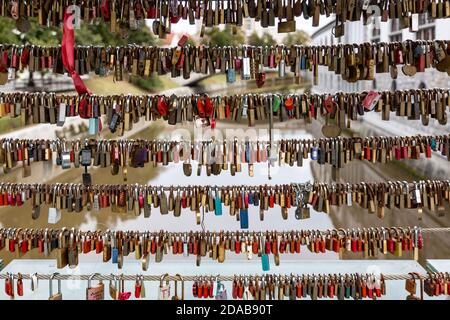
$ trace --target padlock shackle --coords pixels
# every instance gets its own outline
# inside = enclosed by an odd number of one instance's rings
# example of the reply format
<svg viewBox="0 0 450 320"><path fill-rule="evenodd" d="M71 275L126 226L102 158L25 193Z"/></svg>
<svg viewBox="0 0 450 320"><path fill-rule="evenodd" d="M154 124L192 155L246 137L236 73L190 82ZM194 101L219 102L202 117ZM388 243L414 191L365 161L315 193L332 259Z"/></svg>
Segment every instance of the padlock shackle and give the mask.
<svg viewBox="0 0 450 320"><path fill-rule="evenodd" d="M90 276L88 279L88 288L92 287L91 286L91 281L95 279L94 278L97 276L100 276L100 273L95 273L91 275Z"/></svg>
<svg viewBox="0 0 450 320"><path fill-rule="evenodd" d="M58 275L60 275L60 273L56 272L52 274L49 279L49 292L51 297L53 294L53 282L54 278ZM58 293L61 293L61 281L62 280L58 279Z"/></svg>

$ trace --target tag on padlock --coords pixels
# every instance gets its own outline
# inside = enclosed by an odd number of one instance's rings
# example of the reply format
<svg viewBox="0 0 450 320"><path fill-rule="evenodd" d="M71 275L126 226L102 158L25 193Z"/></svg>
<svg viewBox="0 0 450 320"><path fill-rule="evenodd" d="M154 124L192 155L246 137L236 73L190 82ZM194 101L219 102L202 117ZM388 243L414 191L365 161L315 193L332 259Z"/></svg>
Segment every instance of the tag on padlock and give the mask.
<svg viewBox="0 0 450 320"><path fill-rule="evenodd" d="M66 114L66 104L64 103L60 103L59 106L58 115L57 126L63 126L65 122Z"/></svg>
<svg viewBox="0 0 450 320"><path fill-rule="evenodd" d="M81 150L81 157L80 161L81 165L86 166L90 166L91 164L91 150L86 148Z"/></svg>
<svg viewBox="0 0 450 320"><path fill-rule="evenodd" d="M70 156L70 152L66 151L61 153L61 165L62 169L69 169L71 166Z"/></svg>
<svg viewBox="0 0 450 320"><path fill-rule="evenodd" d="M377 92L374 91L370 91L366 96L362 102L362 104L366 110L371 111L374 109L379 100L381 95Z"/></svg>
<svg viewBox="0 0 450 320"><path fill-rule="evenodd" d="M89 118L89 135L97 135L99 131L99 119L97 118Z"/></svg>
<svg viewBox="0 0 450 320"><path fill-rule="evenodd" d="M200 128L208 127L210 126L210 122L208 118L203 118L196 116L195 115L194 120L195 127Z"/></svg>
<svg viewBox="0 0 450 320"><path fill-rule="evenodd" d="M370 0L364 0L362 6L362 10L365 11L367 10L370 4Z"/></svg>
<svg viewBox="0 0 450 320"><path fill-rule="evenodd" d="M50 207L48 211L48 223L51 224L56 224L61 218L61 210L58 209L53 207Z"/></svg>

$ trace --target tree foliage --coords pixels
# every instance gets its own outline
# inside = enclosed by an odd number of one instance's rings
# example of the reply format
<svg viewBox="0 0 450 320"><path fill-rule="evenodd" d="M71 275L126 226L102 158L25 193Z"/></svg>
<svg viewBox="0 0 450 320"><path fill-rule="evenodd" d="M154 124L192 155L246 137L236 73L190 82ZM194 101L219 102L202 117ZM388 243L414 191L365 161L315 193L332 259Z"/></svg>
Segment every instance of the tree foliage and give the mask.
<svg viewBox="0 0 450 320"><path fill-rule="evenodd" d="M62 34L61 30L57 28L44 28L38 25L35 18L30 18L31 26L30 30L26 33L20 33L16 28L15 22L12 18L0 17L0 30L3 32L0 32L0 43L23 44L30 43L38 45L56 45L60 43Z"/></svg>
<svg viewBox="0 0 450 320"><path fill-rule="evenodd" d="M226 25L222 31L218 28L213 28L206 31L202 43L212 46L228 46L239 45L243 44L245 40L242 30L238 27L236 34L233 34L232 26Z"/></svg>
<svg viewBox="0 0 450 320"><path fill-rule="evenodd" d="M302 30L297 30L296 32L290 33L283 39L283 44L288 45L286 46L297 45L303 45L308 44L311 40L310 36L304 31Z"/></svg>
<svg viewBox="0 0 450 320"><path fill-rule="evenodd" d="M261 37L254 31L248 38L246 42L250 45L257 46L265 46L276 45L276 41L272 35L270 33L264 32Z"/></svg>
<svg viewBox="0 0 450 320"><path fill-rule="evenodd" d="M152 35L147 27L142 27L139 31L129 32L129 38L125 39L118 34L114 34L109 31L109 23L101 22L97 24L89 24L82 22L80 29L75 29L76 44L83 45L112 45L124 45L131 43L141 45L154 45L157 39ZM38 45L60 45L62 37L62 28L54 27L43 27L38 24L35 18L30 18L31 29L25 33L21 33L17 30L13 19L1 17L0 20L0 43L24 44L28 43Z"/></svg>

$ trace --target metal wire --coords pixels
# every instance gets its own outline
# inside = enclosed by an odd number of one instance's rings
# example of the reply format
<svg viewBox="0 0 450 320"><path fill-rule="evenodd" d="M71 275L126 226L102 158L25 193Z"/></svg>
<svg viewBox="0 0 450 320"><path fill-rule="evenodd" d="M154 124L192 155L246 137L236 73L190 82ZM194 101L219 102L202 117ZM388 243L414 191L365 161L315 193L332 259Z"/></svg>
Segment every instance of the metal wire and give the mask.
<svg viewBox="0 0 450 320"><path fill-rule="evenodd" d="M63 187L79 190L96 190L101 189L105 190L109 188L123 188L121 190L132 188L142 189L147 188L151 191L157 192L161 190L166 191L171 191L195 189L196 188L201 191L219 189L233 190L242 189L255 191L263 189L266 190L275 190L280 187L299 185L306 187L313 185L320 184L321 187L332 189L338 185L347 186L353 186L347 183L327 182L313 182L291 183L267 185L268 184L260 185L189 185L175 185L169 186L138 184L94 184L87 186L81 183L22 183L0 182L0 188L10 188L15 192L20 191L24 191L31 188L39 189L41 193L47 190L54 190L58 187L65 188ZM387 186L391 185L395 187L399 186L406 187L406 184L412 190L421 184L425 184L436 183L448 188L450 184L450 180L422 180L410 182L402 181L389 181L384 182ZM365 184L371 184L378 185L378 183L364 182L360 182L352 185L363 186Z"/></svg>
<svg viewBox="0 0 450 320"><path fill-rule="evenodd" d="M82 147L83 143L89 146L113 143L119 144L143 143L147 144L158 143L162 144L167 143L174 143L182 145L186 143L192 144L209 143L224 144L222 143L231 144L237 139L211 140L182 140L178 141L174 140L156 139L93 139L89 138L85 139L32 139L10 138L1 138L0 143L15 143L22 142L34 145L40 145L48 142L53 148L60 145L72 145L76 146L78 144ZM286 142L294 142L304 144L316 144L320 142L325 142L334 141L339 142L341 141L346 142L350 141L359 142L369 142L386 139L391 141L395 141L398 139L406 141L418 140L427 141L431 139L440 140L450 138L450 134L448 135L424 135L402 136L388 136L352 137L320 138L316 138L296 139L292 138L282 139L276 141L264 140L251 140L248 142L256 142L269 145L273 144L276 145ZM237 144L243 144L247 141L241 140Z"/></svg>
<svg viewBox="0 0 450 320"><path fill-rule="evenodd" d="M105 275L97 275L95 276L87 274L81 275L57 274L39 274L35 273L34 275L25 274L21 274L22 279L29 280L34 276L39 280L48 280L52 279L57 280L75 280L86 281L90 279L94 280L111 281L122 279L125 281L136 281L137 277L143 277L143 281L151 281L160 282L162 279L170 281L180 280L180 278L174 276L154 275L144 275L140 274L134 275L115 274ZM231 281L241 277L246 278L251 277L260 279L265 277L266 275L260 275L248 274L227 276L203 274L205 275L182 275L183 281L195 281L201 278L206 279L210 279L222 281ZM412 278L410 274L381 274L386 281L398 281ZM289 278L291 277L301 277L313 274L297 274L293 275L271 274L268 276L283 277ZM0 279L4 279L8 278L10 274L6 273L0 274ZM428 278L428 275L418 274L423 279ZM16 280L20 274L13 274L13 275ZM350 274L356 274L355 272Z"/></svg>
<svg viewBox="0 0 450 320"><path fill-rule="evenodd" d="M415 231L416 230L425 233L441 233L450 232L450 227L434 228L422 228L414 226L415 227L372 227L346 228L337 228L325 230L307 229L298 229L275 231L279 235L288 235L294 233L304 232L313 234L314 235L328 235L336 231L338 236L345 236L346 233L355 230L368 230L369 232L373 230L379 230L382 228L389 230L399 230L399 229ZM236 230L206 231L205 232L203 224L202 231L134 231L127 230L137 236L157 236L162 235L166 237L170 237L183 235L187 237L191 234L195 236L196 234L216 236L222 233L230 236L238 235L243 237L263 235L274 232L270 230L260 231ZM98 230L83 230L83 231L72 228L72 231L81 236L95 234L99 236L114 236L114 233L122 230L109 230L104 231ZM26 232L26 229L14 228L0 228L0 231L12 231L16 230ZM48 232L58 232L63 229L53 229ZM46 229L36 229L37 231L41 230L45 232ZM66 229L70 231L70 227ZM203 223L204 216L202 220Z"/></svg>

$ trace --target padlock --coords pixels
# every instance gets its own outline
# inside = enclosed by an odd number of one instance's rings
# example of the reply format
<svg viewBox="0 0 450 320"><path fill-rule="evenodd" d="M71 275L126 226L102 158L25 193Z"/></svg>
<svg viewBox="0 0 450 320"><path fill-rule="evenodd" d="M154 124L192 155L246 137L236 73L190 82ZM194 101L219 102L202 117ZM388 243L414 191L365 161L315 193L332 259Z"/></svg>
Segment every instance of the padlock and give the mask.
<svg viewBox="0 0 450 320"><path fill-rule="evenodd" d="M162 275L160 279L160 283L158 295L158 300L169 300L170 298L170 284L168 279L169 275L167 272L166 274ZM166 282L164 285L164 280L166 280Z"/></svg>
<svg viewBox="0 0 450 320"><path fill-rule="evenodd" d="M100 279L99 283L96 286L92 287L91 282L94 278L96 276L100 275L99 273L95 273L89 277L88 282L88 286L86 289L86 300L104 300L104 285Z"/></svg>
<svg viewBox="0 0 450 320"><path fill-rule="evenodd" d="M172 298L172 300L184 300L184 281L183 277L179 274L176 274L175 277L176 278L175 283L175 290L174 295ZM182 285L181 292L181 297L178 296L178 281L180 281Z"/></svg>
<svg viewBox="0 0 450 320"><path fill-rule="evenodd" d="M131 292L125 292L125 283L123 275L120 275L119 280L119 285L118 300L128 300L131 296Z"/></svg>
<svg viewBox="0 0 450 320"><path fill-rule="evenodd" d="M217 289L215 295L215 299L218 300L227 300L227 292L224 284L219 281L217 281Z"/></svg>
<svg viewBox="0 0 450 320"><path fill-rule="evenodd" d="M109 283L109 291L110 297L114 300L118 300L118 292L119 294L118 287L118 277L112 274L111 276L112 278Z"/></svg>
<svg viewBox="0 0 450 320"><path fill-rule="evenodd" d="M60 279L56 280L58 281L58 292L54 294L53 293L53 281L55 277L56 276L60 274L58 273L53 273L50 278L49 281L49 299L47 300L62 300L61 284L61 280Z"/></svg>

